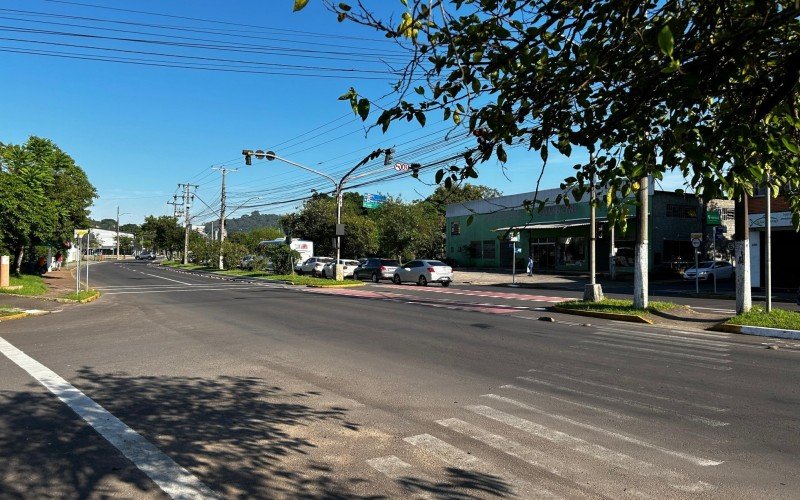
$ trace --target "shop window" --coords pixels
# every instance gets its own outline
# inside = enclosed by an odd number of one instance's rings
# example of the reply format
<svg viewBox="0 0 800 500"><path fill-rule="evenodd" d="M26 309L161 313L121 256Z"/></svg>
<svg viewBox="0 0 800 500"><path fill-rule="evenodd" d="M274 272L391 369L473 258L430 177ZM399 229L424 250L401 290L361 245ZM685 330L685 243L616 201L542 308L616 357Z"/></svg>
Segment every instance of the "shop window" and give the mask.
<svg viewBox="0 0 800 500"><path fill-rule="evenodd" d="M559 265L573 265L578 266L584 264L586 259L586 237L564 237L557 240L559 260Z"/></svg>
<svg viewBox="0 0 800 500"><path fill-rule="evenodd" d="M475 258L482 258L482 241L471 241L469 247L468 252L470 257Z"/></svg>
<svg viewBox="0 0 800 500"><path fill-rule="evenodd" d="M689 240L663 240L663 258L664 262L689 262L694 260L694 248Z"/></svg>
<svg viewBox="0 0 800 500"><path fill-rule="evenodd" d="M460 235L460 223L458 222L452 222L451 225L451 235Z"/></svg>
<svg viewBox="0 0 800 500"><path fill-rule="evenodd" d="M691 219L697 217L697 207L690 205L686 205L666 204L666 217L675 218L684 218Z"/></svg>

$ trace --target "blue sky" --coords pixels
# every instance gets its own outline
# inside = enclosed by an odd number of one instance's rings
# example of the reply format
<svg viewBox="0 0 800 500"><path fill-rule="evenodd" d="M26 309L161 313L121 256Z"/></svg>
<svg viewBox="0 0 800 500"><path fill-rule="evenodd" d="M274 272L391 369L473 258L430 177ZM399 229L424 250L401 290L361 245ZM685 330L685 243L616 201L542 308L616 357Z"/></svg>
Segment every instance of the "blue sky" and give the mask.
<svg viewBox="0 0 800 500"><path fill-rule="evenodd" d="M208 0L157 1L151 0L125 1L75 0L81 4L40 0L0 0L0 96L0 142L21 143L31 134L51 138L83 167L100 195L92 209L92 218L114 218L117 205L124 214L120 222L141 222L146 215L173 213L167 204L182 181L199 184L194 212L201 215L196 223L211 219L219 201L219 174L210 167L221 164L239 170L228 175L229 207L259 205L261 212L285 213L298 204L287 201L309 195L312 188L327 190L325 182L280 162L255 161L252 167L244 167L241 149L274 149L277 154L336 176L373 149L397 146L397 161L427 163L457 152L463 143L443 139L448 125L432 115L423 129L417 123L394 126L387 135L376 129L369 132L339 97L351 86L372 99L390 92L391 76L386 74L386 62L400 63L402 55L393 44L365 28L348 23L340 23L315 0L301 13L291 13L291 0L221 2ZM478 182L510 194L533 190L542 163L537 154L518 150L511 153L504 173L495 162L482 165ZM424 197L434 189L432 170L417 180L403 175L358 190L415 199ZM79 59L74 57L133 57L153 64L218 65L256 73L226 72L138 65ZM551 157L542 187L554 187L582 157ZM368 181L391 174L379 165L364 166ZM173 44L225 44L225 50L179 46ZM117 40L120 38L159 40L158 44ZM57 52L70 58L33 55L42 51ZM234 216L253 210L241 208Z"/></svg>

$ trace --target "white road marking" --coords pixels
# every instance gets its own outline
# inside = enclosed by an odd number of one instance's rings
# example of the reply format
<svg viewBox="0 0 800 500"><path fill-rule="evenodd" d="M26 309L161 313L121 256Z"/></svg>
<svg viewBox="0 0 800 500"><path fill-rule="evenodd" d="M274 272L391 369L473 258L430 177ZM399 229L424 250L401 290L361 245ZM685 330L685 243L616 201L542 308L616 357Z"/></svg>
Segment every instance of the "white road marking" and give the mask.
<svg viewBox="0 0 800 500"><path fill-rule="evenodd" d="M535 467L543 469L549 473L575 483L587 482L590 475L589 471L585 470L575 463L567 463L558 457L524 445L508 438L490 432L461 420L452 418L437 421L438 424L476 440L509 455L522 460ZM621 489L619 484L595 477L591 477L592 488L612 497L616 497ZM654 498L626 487L625 494L640 498Z"/></svg>
<svg viewBox="0 0 800 500"><path fill-rule="evenodd" d="M63 402L151 479L171 498L179 499L220 498L191 473L176 463L151 443L58 375L0 337L0 352L29 374Z"/></svg>
<svg viewBox="0 0 800 500"><path fill-rule="evenodd" d="M663 415L671 415L678 418L687 420L713 427L721 427L729 425L730 423L691 414L686 414L673 410L646 403L631 400L614 396L607 396L588 392L529 377L517 377L518 379L575 394L601 400L625 405Z"/></svg>
<svg viewBox="0 0 800 500"><path fill-rule="evenodd" d="M619 329L598 326L597 330L604 333L618 335L622 335L628 337L633 337L667 341L672 340L682 343L716 347L731 347L731 343L723 340L714 340L695 338L658 333L648 333L648 332Z"/></svg>
<svg viewBox="0 0 800 500"><path fill-rule="evenodd" d="M694 344L688 345L687 344L681 345L668 340L664 341L646 339L629 336L610 336L616 334L608 334L600 332L595 332L593 340L609 344L618 343L634 346L650 346L650 348L656 348L658 353L677 353L688 354L683 351L699 352L703 355L712 356L725 357L729 356L730 349L726 347L718 347L695 345Z"/></svg>
<svg viewBox="0 0 800 500"><path fill-rule="evenodd" d="M425 451L437 457L443 461L466 471L475 471L479 473L496 477L500 481L505 482L515 490L518 495L522 492L527 492L535 494L537 498L561 498L549 491L538 487L528 482L507 474L500 474L484 461L453 446L429 434L422 434L405 438L404 441Z"/></svg>
<svg viewBox="0 0 800 500"><path fill-rule="evenodd" d="M601 428L593 425L574 420L565 416L549 413L537 407L516 401L516 400L493 394L488 394L481 396L488 398L508 403L530 411L586 429L633 444L643 447L659 451L665 454L680 458L689 462L695 465L706 467L719 465L725 462L696 456L678 451L669 449L631 436Z"/></svg>
<svg viewBox="0 0 800 500"><path fill-rule="evenodd" d="M421 491L417 488L413 487L414 480L424 482L430 485L438 484L433 479L413 471L413 467L395 456L391 455L389 456L376 458L365 461L369 466L381 473L391 480L400 483L405 489L412 490L415 498L420 498L431 499L436 497L433 494Z"/></svg>
<svg viewBox="0 0 800 500"><path fill-rule="evenodd" d="M544 372L536 369L530 369L529 372L541 373L583 384L599 387L649 398L684 404L693 406L710 411L721 412L729 411L727 409L693 402L688 400L673 397L661 396L656 394L637 391L592 381L585 379L581 379L557 373Z"/></svg>
<svg viewBox="0 0 800 500"><path fill-rule="evenodd" d="M665 331L671 333L679 333L691 336L691 338L706 338L720 340L726 340L730 338L730 334L721 332L717 333L683 330L664 329L657 327L649 327L653 332L657 332ZM620 324L620 328L617 329L617 331L632 333L647 333L640 330L632 330L628 328L621 328L621 326L630 327L631 323L629 322L611 321ZM601 329L610 329L607 327L597 326Z"/></svg>
<svg viewBox="0 0 800 500"><path fill-rule="evenodd" d="M709 311L722 313L727 314L735 314L735 310L731 309L715 308L708 307L694 306L688 306L692 309L705 310Z"/></svg>
<svg viewBox="0 0 800 500"><path fill-rule="evenodd" d="M707 369L718 371L731 371L733 367L702 363L675 358L669 358L640 354L636 354L635 356L637 360L651 360L659 362L676 363L684 365ZM597 354L597 349L593 347L578 345L569 347L579 350L590 352L593 357ZM633 354L619 351L609 351L605 354L621 357L629 357Z"/></svg>
<svg viewBox="0 0 800 500"><path fill-rule="evenodd" d="M153 274L143 272L142 274L153 277L166 280L169 281L178 283L189 286L191 286L194 284L184 282L161 276Z"/></svg>
<svg viewBox="0 0 800 500"><path fill-rule="evenodd" d="M678 473L609 449L604 447L530 421L486 406L476 405L465 407L475 413L552 442L558 444L566 446L573 450L612 464L643 476L663 478L678 483L670 486L684 487L687 477ZM701 483L707 489L712 489L712 486ZM687 486L696 487L698 483L694 483Z"/></svg>
<svg viewBox="0 0 800 500"><path fill-rule="evenodd" d="M542 396L562 402L584 408L591 410L595 412L607 414L621 420L635 420L635 417L623 414L612 410L567 399L544 392L538 391L531 389L510 384L506 384L499 387L502 389L510 389L538 396Z"/></svg>
<svg viewBox="0 0 800 500"><path fill-rule="evenodd" d="M661 349L657 349L633 346L625 344L608 341L590 340L584 340L580 343L614 347L649 353L654 353L663 356L671 356L685 358L694 360L718 363L731 363L731 360L712 357L709 355L698 355L683 353ZM724 356L728 354L720 354Z"/></svg>
<svg viewBox="0 0 800 500"><path fill-rule="evenodd" d="M263 286L253 286L251 285L218 287L212 287L215 285L210 285L210 287L204 286L200 286L188 289L149 290L123 291L106 292L104 295L136 294L165 293L173 293L194 292L192 293L207 291L244 290L263 289Z"/></svg>

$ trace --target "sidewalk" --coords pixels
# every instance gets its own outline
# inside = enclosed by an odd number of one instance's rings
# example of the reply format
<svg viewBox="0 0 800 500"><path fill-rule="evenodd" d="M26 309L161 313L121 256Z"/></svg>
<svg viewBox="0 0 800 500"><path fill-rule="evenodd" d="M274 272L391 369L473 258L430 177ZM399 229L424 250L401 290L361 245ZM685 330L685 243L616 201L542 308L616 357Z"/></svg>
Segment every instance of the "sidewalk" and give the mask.
<svg viewBox="0 0 800 500"><path fill-rule="evenodd" d="M49 311L47 312L59 311L74 304L57 302L54 299L63 297L70 293L74 293L76 285L75 278L70 269L62 269L62 270L49 272L42 276L44 282L48 288L47 292L41 295L31 296L17 296L10 294L0 294L0 305L28 311Z"/></svg>

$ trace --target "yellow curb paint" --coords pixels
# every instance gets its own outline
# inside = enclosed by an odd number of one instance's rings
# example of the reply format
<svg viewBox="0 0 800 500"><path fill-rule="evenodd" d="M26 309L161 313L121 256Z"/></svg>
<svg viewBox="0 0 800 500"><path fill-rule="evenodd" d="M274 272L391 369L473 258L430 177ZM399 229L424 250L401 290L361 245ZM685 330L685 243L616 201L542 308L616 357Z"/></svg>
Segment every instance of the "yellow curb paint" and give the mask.
<svg viewBox="0 0 800 500"><path fill-rule="evenodd" d="M636 315L592 311L578 310L553 306L553 310L560 313L569 314L613 320L625 321L634 323L653 324L652 320Z"/></svg>
<svg viewBox="0 0 800 500"><path fill-rule="evenodd" d="M29 314L25 312L21 312L16 314L4 316L0 316L0 322L25 318L25 317L29 316Z"/></svg>

